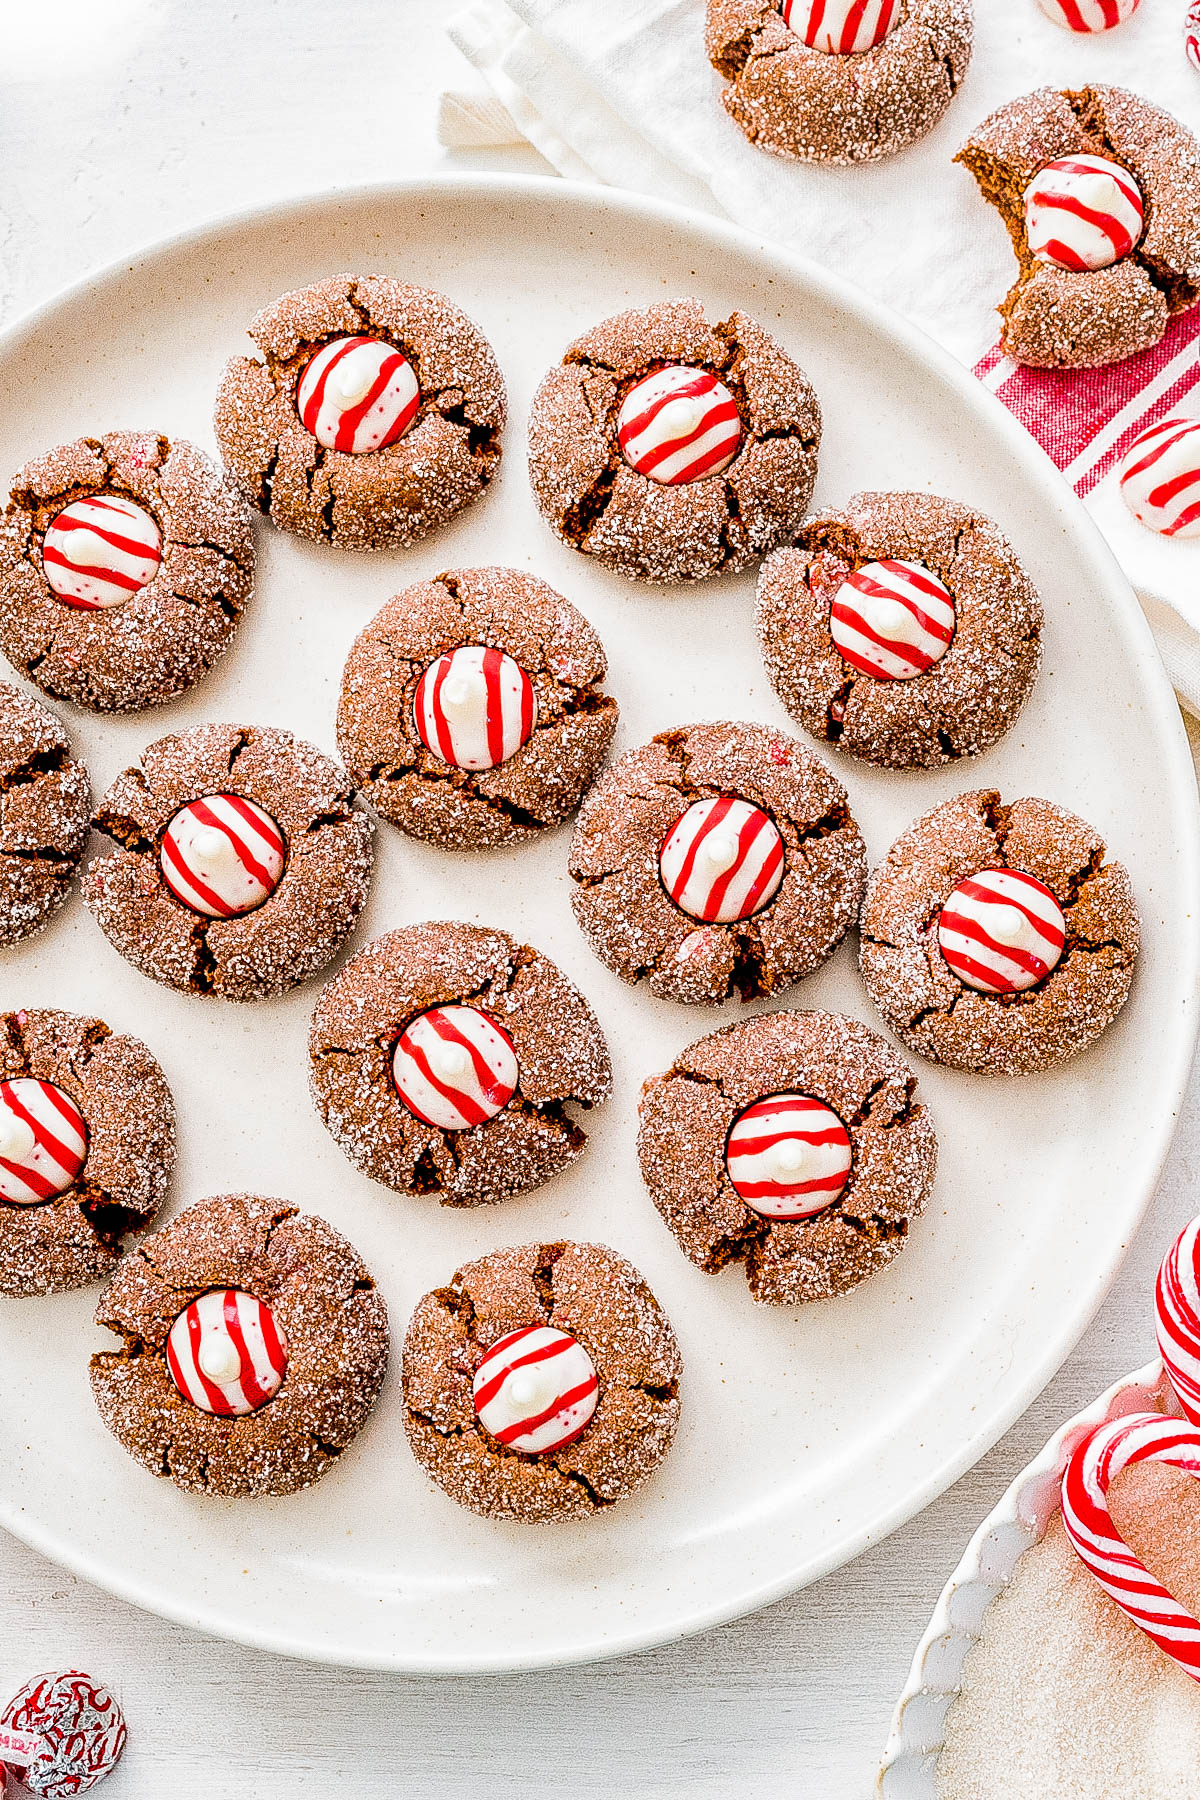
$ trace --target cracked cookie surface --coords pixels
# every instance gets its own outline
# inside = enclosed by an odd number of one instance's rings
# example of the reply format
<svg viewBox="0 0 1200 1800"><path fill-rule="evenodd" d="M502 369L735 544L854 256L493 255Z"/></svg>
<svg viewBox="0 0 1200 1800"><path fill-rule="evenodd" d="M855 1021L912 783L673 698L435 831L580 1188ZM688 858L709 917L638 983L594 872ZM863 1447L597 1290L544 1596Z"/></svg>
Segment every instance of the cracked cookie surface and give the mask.
<svg viewBox="0 0 1200 1800"><path fill-rule="evenodd" d="M409 1442L421 1466L455 1502L486 1517L536 1524L592 1516L644 1485L670 1447L679 1421L682 1360L671 1324L638 1271L621 1255L600 1244L560 1242L503 1248L460 1268L449 1285L426 1294L415 1307L403 1350L403 1385ZM488 1348L514 1330L546 1324L572 1334L592 1358L600 1386L598 1405L583 1433L559 1450L542 1455L522 1454L501 1444L485 1430L475 1412L472 1377Z"/></svg>
<svg viewBox="0 0 1200 1800"><path fill-rule="evenodd" d="M767 1013L708 1035L681 1052L667 1071L646 1081L641 1097L638 1150L643 1179L662 1217L687 1258L710 1274L741 1260L751 1293L759 1303L794 1305L847 1293L898 1255L928 1200L936 1170L937 1142L926 1109L914 1100L916 1081L907 1064L877 1033L847 1016L816 1011ZM754 1102L782 1093L798 1093L822 1102L838 1115L850 1137L853 1159L846 1186L832 1205L808 1219L765 1218L745 1203L728 1175L725 1149L736 1118Z"/></svg>
<svg viewBox="0 0 1200 1800"><path fill-rule="evenodd" d="M89 1365L93 1395L104 1423L137 1463L186 1491L228 1497L286 1495L307 1487L327 1472L359 1433L373 1408L388 1362L389 1342L386 1306L359 1254L327 1221L280 1200L235 1194L200 1201L124 1258L97 1308L96 1320L125 1341L121 1349L94 1354ZM201 1410L184 1398L168 1371L166 1341L176 1317L202 1294L222 1287L249 1292L272 1309L287 1341L287 1367L281 1387L264 1406L241 1417L220 1417Z"/></svg>
<svg viewBox="0 0 1200 1800"><path fill-rule="evenodd" d="M354 642L343 673L338 714L338 746L361 790L380 814L414 837L451 849L475 849L529 838L571 815L607 754L618 719L617 702L599 690L606 672L606 656L597 634L576 608L537 577L509 568L448 570L391 598ZM441 656L463 645L493 646L512 657L532 683L536 711L531 737L506 760L487 770L453 768L427 748L415 728L414 695L423 672Z"/></svg>
<svg viewBox="0 0 1200 1800"><path fill-rule="evenodd" d="M355 793L348 774L329 758L288 731L214 723L161 739L146 748L140 763L119 775L100 802L93 824L117 846L90 864L83 878L84 900L115 949L143 974L181 991L249 1002L281 994L326 967L354 925L368 894L373 865L372 822L354 803ZM174 895L162 876L159 845L176 811L207 794L237 794L260 805L281 828L285 845L285 871L268 899L254 910L226 919L199 915Z"/></svg>
<svg viewBox="0 0 1200 1800"><path fill-rule="evenodd" d="M80 1288L109 1274L119 1259L124 1237L148 1228L164 1199L176 1152L175 1111L171 1093L156 1059L137 1038L113 1032L103 1021L49 1009L33 1009L0 1014L0 1080L31 1078L59 1087L81 1112L87 1132L86 1158L75 1182L62 1193L38 1205L16 1205L0 1200L0 1295L30 1296Z"/></svg>
<svg viewBox="0 0 1200 1800"><path fill-rule="evenodd" d="M212 462L190 443L153 433L115 432L57 447L26 465L13 479L0 535L0 647L19 671L49 695L97 712L123 712L161 705L193 686L229 647L253 588L255 559L251 520L244 502ZM48 527L65 507L92 494L112 494L130 500L150 514L161 533L161 562L152 578L120 605L88 609L63 603L49 586L42 567L42 547Z"/></svg>
<svg viewBox="0 0 1200 1800"><path fill-rule="evenodd" d="M443 1204L466 1206L495 1202L540 1185L580 1156L588 1139L567 1108L598 1106L608 1098L613 1078L604 1035L586 999L547 957L504 932L455 921L428 922L387 933L356 954L323 990L314 1014L309 1041L311 1091L323 1121L345 1154L371 1178L399 1192L436 1195ZM392 1074L392 1050L405 1027L430 1008L464 1003L480 1008L501 1026L512 1042L520 1074L515 1095L496 1115L469 1129L446 1130L422 1121L401 1101Z"/></svg>
<svg viewBox="0 0 1200 1800"><path fill-rule="evenodd" d="M1043 615L1040 598L1006 538L986 515L952 501L918 493L858 493L842 508L815 514L806 521L797 547L777 550L764 564L758 587L757 626L767 672L784 707L806 730L853 757L889 767L933 766L985 750L1009 730L1034 685L1040 664ZM944 655L925 672L907 679L878 679L843 660L830 634L830 605L845 577L864 563L886 559L920 562L948 588L955 610L954 634Z"/></svg>
<svg viewBox="0 0 1200 1800"><path fill-rule="evenodd" d="M1054 1068L1090 1045L1116 1017L1128 997L1140 943L1139 917L1128 872L1121 863L1106 861L1106 846L1093 828L1064 808L1040 798L1024 798L1006 806L994 790L980 790L955 797L932 809L902 834L870 877L861 915L861 970L872 999L889 1026L914 1050L936 1062L983 1074L1017 1075ZM945 962L938 944L938 915L958 883L983 869L1019 869L1047 886L1063 911L1067 939L1059 961L1039 983L1013 995L982 993L964 984Z"/></svg>
<svg viewBox="0 0 1200 1800"><path fill-rule="evenodd" d="M490 344L469 318L444 295L385 277L339 275L282 296L255 316L248 329L262 359L238 355L227 365L216 400L214 427L227 469L249 502L281 529L343 548L365 550L412 544L449 520L480 494L498 470L506 408L505 387ZM420 409L405 435L383 448L358 455L327 448L300 421L295 398L297 385L314 353L334 339L365 332L401 351L412 365L420 388Z"/></svg>
<svg viewBox="0 0 1200 1800"><path fill-rule="evenodd" d="M15 944L42 928L64 902L86 846L90 827L91 793L87 768L72 758L67 735L58 717L11 685L0 683L0 946Z"/></svg>
<svg viewBox="0 0 1200 1800"><path fill-rule="evenodd" d="M718 1004L738 992L744 1000L776 992L812 972L833 952L857 916L866 874L866 849L841 784L819 759L792 738L759 724L724 722L692 725L659 734L648 744L628 752L607 770L584 803L571 844L569 870L577 886L572 901L577 920L598 957L627 983L645 982L657 997L689 1003ZM665 836L691 803L719 795L735 795L765 811L783 840L784 872L773 900L749 918L727 924L698 922L673 902L660 879L659 852Z"/></svg>
<svg viewBox="0 0 1200 1800"><path fill-rule="evenodd" d="M707 0L706 47L710 62L729 85L721 90L722 105L750 141L777 155L812 163L848 164L890 157L919 140L935 125L953 98L970 62L974 16L968 0L900 0L900 19L892 31L874 49L854 54L830 54L811 48L783 20L779 0Z"/></svg>
<svg viewBox="0 0 1200 1800"><path fill-rule="evenodd" d="M956 156L973 175L985 199L998 210L1009 232L1020 268L1016 282L1000 305L1002 348L1019 363L1045 368L1101 367L1159 343L1171 316L1192 306L1200 292L1200 143L1179 121L1133 92L1117 87L1096 86L1077 91L1043 88L1005 105L985 120ZM1135 177L1145 202L1145 229L1133 252L1106 268L1076 271L1033 259L1024 218L1024 191L1046 163L1076 154L1096 155L1119 165Z"/></svg>
<svg viewBox="0 0 1200 1800"><path fill-rule="evenodd" d="M531 406L529 432L530 477L536 499L547 520L565 543L624 575L657 583L676 583L737 571L795 535L810 499L815 477L821 427L820 405L804 371L762 326L740 310L723 323L710 326L697 299L680 299L617 315L576 339L540 384ZM668 364L682 364L714 374L733 392L744 432L736 457L721 472L677 485L660 484L627 464L617 441L617 416L624 397L639 380Z"/></svg>

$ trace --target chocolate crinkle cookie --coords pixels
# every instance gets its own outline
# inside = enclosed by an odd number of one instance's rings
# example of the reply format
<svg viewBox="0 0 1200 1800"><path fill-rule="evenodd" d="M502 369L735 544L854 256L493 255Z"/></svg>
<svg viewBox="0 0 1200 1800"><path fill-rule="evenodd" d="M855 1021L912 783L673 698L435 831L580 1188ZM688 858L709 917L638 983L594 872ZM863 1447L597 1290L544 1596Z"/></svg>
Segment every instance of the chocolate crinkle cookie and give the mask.
<svg viewBox="0 0 1200 1800"><path fill-rule="evenodd" d="M1200 293L1200 143L1178 120L1138 95L1121 88L1095 85L1075 92L1046 87L1007 104L987 118L958 154L1009 230L1019 267L1017 281L1001 304L1002 347L1017 362L1046 368L1104 366L1159 343L1172 316L1191 307Z"/></svg>
<svg viewBox="0 0 1200 1800"><path fill-rule="evenodd" d="M955 797L934 808L901 835L869 880L861 916L861 969L871 996L887 1023L907 1045L936 1062L983 1074L1017 1075L1052 1069L1091 1044L1113 1020L1128 998L1140 941L1139 917L1128 872L1120 863L1106 861L1106 847L1096 832L1076 815L1044 799L1026 798L1006 806L995 791L980 790Z"/></svg>
<svg viewBox="0 0 1200 1800"><path fill-rule="evenodd" d="M124 1237L147 1228L163 1202L176 1151L174 1100L157 1061L137 1038L115 1033L102 1021L60 1011L31 1009L0 1014L0 1296L21 1297L77 1289L108 1274L118 1260Z"/></svg>
<svg viewBox="0 0 1200 1800"><path fill-rule="evenodd" d="M974 19L969 0L707 0L706 45L709 60L728 84L720 94L726 111L751 142L777 155L812 163L850 164L887 158L915 143L937 123L953 98L970 62Z"/></svg>
<svg viewBox="0 0 1200 1800"><path fill-rule="evenodd" d="M348 773L315 748L282 729L212 724L160 739L145 750L140 764L118 776L101 801L93 824L117 846L88 865L83 884L85 901L110 942L137 970L170 987L245 1002L280 995L325 967L353 927L367 897L373 866L373 825L359 807Z"/></svg>
<svg viewBox="0 0 1200 1800"><path fill-rule="evenodd" d="M580 813L570 850L574 914L598 957L627 983L645 982L657 997L689 1003L718 1004L738 992L744 1000L773 993L810 973L829 957L856 918L866 876L865 847L843 788L826 766L792 738L756 723L702 723L658 734L650 743L625 753L599 780Z"/></svg>
<svg viewBox="0 0 1200 1800"><path fill-rule="evenodd" d="M90 1361L91 1386L102 1420L136 1462L186 1491L230 1498L287 1495L311 1485L329 1470L358 1435L374 1407L390 1350L386 1306L359 1254L328 1222L279 1200L234 1194L196 1203L123 1260L98 1305L96 1321L124 1340L121 1349L96 1353Z"/></svg>
<svg viewBox="0 0 1200 1800"><path fill-rule="evenodd" d="M242 500L210 460L191 444L153 433L115 432L57 447L27 465L13 478L0 536L0 647L19 671L46 693L98 712L124 712L162 705L193 686L228 648L252 591L255 551L250 516Z"/></svg>
<svg viewBox="0 0 1200 1800"><path fill-rule="evenodd" d="M617 701L600 690L607 666L602 644L586 620L568 601L531 574L504 568L450 570L393 596L358 637L344 667L338 714L338 746L361 790L381 814L412 836L452 849L477 849L526 839L570 816L607 754L618 718Z"/></svg>
<svg viewBox="0 0 1200 1800"><path fill-rule="evenodd" d="M42 928L64 902L88 840L92 794L86 767L72 758L68 737L58 717L11 685L0 683L0 947L16 943Z"/></svg>
<svg viewBox="0 0 1200 1800"><path fill-rule="evenodd" d="M699 300L681 299L619 314L579 337L542 381L532 404L529 432L530 476L540 510L564 542L624 575L658 583L682 582L738 570L796 534L813 490L821 428L820 407L804 371L763 327L743 312L710 326Z"/></svg>
<svg viewBox="0 0 1200 1800"><path fill-rule="evenodd" d="M931 766L984 751L1008 730L1031 692L1041 661L1042 602L1011 547L994 523L976 510L923 493L858 493L845 506L807 519L797 547L777 550L764 565L759 582L757 622L767 673L788 712L811 733L854 757L889 767Z"/></svg>
<svg viewBox="0 0 1200 1800"><path fill-rule="evenodd" d="M216 400L214 427L227 468L247 499L280 529L346 549L367 550L412 544L451 519L482 492L498 469L506 410L504 382L488 340L457 306L437 292L381 276L339 275L284 295L256 315L248 329L262 359L238 355L227 365Z"/></svg>
<svg viewBox="0 0 1200 1800"><path fill-rule="evenodd" d="M592 1516L644 1485L669 1448L679 1421L682 1360L672 1327L641 1275L625 1258L601 1244L561 1242L502 1248L460 1269L449 1285L424 1295L413 1313L403 1351L403 1386L409 1442L424 1470L455 1502L485 1517L535 1524Z"/></svg>
<svg viewBox="0 0 1200 1800"><path fill-rule="evenodd" d="M500 1200L540 1185L580 1156L588 1140L568 1109L599 1106L611 1091L611 1065L603 1033L585 998L546 956L501 931L447 920L423 923L387 933L356 954L322 991L310 1032L310 1083L321 1118L347 1156L371 1178L401 1193L436 1195L444 1205L470 1206Z"/></svg>
<svg viewBox="0 0 1200 1800"><path fill-rule="evenodd" d="M725 1028L694 1043L642 1089L638 1148L643 1178L659 1211L687 1258L709 1274L740 1260L755 1301L790 1305L845 1294L900 1253L932 1189L937 1159L936 1139L925 1108L914 1100L916 1081L907 1065L880 1036L852 1018L824 1012L775 1012Z"/></svg>

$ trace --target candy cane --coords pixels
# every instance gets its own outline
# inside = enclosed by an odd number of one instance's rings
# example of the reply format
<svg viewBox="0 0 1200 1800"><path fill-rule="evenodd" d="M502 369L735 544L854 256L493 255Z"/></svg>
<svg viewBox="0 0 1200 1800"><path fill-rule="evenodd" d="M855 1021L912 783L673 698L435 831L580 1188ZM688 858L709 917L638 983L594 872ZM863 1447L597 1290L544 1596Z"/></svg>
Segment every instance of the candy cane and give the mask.
<svg viewBox="0 0 1200 1800"><path fill-rule="evenodd" d="M1185 25L1185 50L1188 61L1200 72L1200 0L1194 0L1187 13Z"/></svg>
<svg viewBox="0 0 1200 1800"><path fill-rule="evenodd" d="M1193 1424L1200 1425L1200 1217L1188 1225L1168 1252L1160 1268L1156 1288L1156 1327L1159 1350L1167 1373L1184 1413Z"/></svg>
<svg viewBox="0 0 1200 1800"><path fill-rule="evenodd" d="M1157 1413L1131 1414L1102 1424L1076 1448L1064 1472L1062 1484L1062 1515L1067 1532L1082 1561L1117 1605L1169 1657L1194 1679L1200 1682L1200 1623L1155 1579L1124 1542L1111 1521L1107 1499L1110 1484L1124 1468L1147 1460L1179 1468L1200 1480L1200 1428Z"/></svg>

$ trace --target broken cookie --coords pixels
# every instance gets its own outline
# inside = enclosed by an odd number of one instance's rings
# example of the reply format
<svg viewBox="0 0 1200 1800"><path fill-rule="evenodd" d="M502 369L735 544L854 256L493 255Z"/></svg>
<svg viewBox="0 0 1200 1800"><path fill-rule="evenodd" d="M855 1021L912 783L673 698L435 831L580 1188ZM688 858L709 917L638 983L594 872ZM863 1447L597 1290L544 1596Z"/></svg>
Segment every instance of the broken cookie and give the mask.
<svg viewBox="0 0 1200 1800"><path fill-rule="evenodd" d="M372 827L343 768L286 730L213 724L161 739L147 747L140 764L119 775L100 802L94 823L117 847L89 865L83 884L85 901L113 946L141 973L183 991L249 1002L281 994L322 969L336 954L365 904L373 868Z"/></svg>
<svg viewBox="0 0 1200 1800"><path fill-rule="evenodd" d="M819 403L805 373L765 329L742 312L710 327L699 300L680 299L617 315L575 340L540 385L531 408L529 434L530 478L544 517L566 543L626 576L661 583L681 582L736 571L796 534L814 485L821 426Z"/></svg>
<svg viewBox="0 0 1200 1800"><path fill-rule="evenodd" d="M757 1302L794 1305L847 1293L899 1254L928 1198L936 1171L937 1143L926 1109L914 1100L916 1081L907 1065L880 1036L852 1018L816 1011L767 1013L711 1034L685 1049L666 1072L644 1083L637 1148L643 1176L655 1204L686 1257L709 1274L739 1260Z"/></svg>
<svg viewBox="0 0 1200 1800"><path fill-rule="evenodd" d="M214 428L228 471L250 503L281 529L343 548L365 550L412 544L449 520L480 494L498 470L506 408L504 383L489 342L465 314L442 294L381 276L339 275L284 295L257 314L248 328L262 360L238 355L227 366L216 399Z"/></svg>
<svg viewBox="0 0 1200 1800"><path fill-rule="evenodd" d="M43 927L66 899L88 839L91 804L90 782L86 768L72 758L66 732L56 716L12 686L0 683L0 946L15 944Z"/></svg>
<svg viewBox="0 0 1200 1800"><path fill-rule="evenodd" d="M570 816L605 758L617 724L617 702L600 688L607 669L603 646L587 621L567 600L531 574L508 568L450 570L392 597L351 647L343 675L338 714L338 746L360 788L378 812L412 836L452 849L475 849L524 840Z"/></svg>
<svg viewBox="0 0 1200 1800"><path fill-rule="evenodd" d="M447 920L389 932L357 953L322 991L310 1032L310 1085L323 1121L347 1156L371 1178L399 1192L436 1195L443 1204L465 1206L494 1202L540 1185L580 1156L588 1139L567 1109L599 1106L610 1094L613 1073L604 1036L587 1000L547 957L498 930Z"/></svg>
<svg viewBox="0 0 1200 1800"><path fill-rule="evenodd" d="M90 1361L91 1386L102 1420L136 1462L185 1491L231 1498L285 1495L307 1487L327 1472L358 1435L374 1406L388 1362L389 1340L385 1303L357 1252L329 1223L282 1201L235 1194L200 1201L123 1260L98 1306L96 1321L125 1340L122 1349L96 1353Z"/></svg>
<svg viewBox="0 0 1200 1800"><path fill-rule="evenodd" d="M978 1073L1016 1075L1054 1068L1093 1043L1119 1013L1130 991L1140 940L1139 916L1125 866L1107 861L1104 842L1090 826L1067 810L1043 799L1025 798L1006 806L995 791L981 790L951 798L924 815L899 838L869 880L860 920L862 973L871 997L889 1026L909 1047L937 1062Z"/></svg>
<svg viewBox="0 0 1200 1800"><path fill-rule="evenodd" d="M228 648L253 588L254 548L250 516L242 500L210 460L191 444L153 433L116 432L56 447L14 475L0 534L0 646L17 669L48 694L98 712L130 711L161 705L193 686Z"/></svg>
<svg viewBox="0 0 1200 1800"><path fill-rule="evenodd" d="M415 1307L403 1351L403 1386L409 1444L427 1474L458 1504L489 1518L536 1524L592 1516L643 1486L666 1454L678 1428L682 1361L673 1328L643 1278L625 1258L601 1244L561 1242L501 1248L459 1270L449 1285L426 1294Z"/></svg>

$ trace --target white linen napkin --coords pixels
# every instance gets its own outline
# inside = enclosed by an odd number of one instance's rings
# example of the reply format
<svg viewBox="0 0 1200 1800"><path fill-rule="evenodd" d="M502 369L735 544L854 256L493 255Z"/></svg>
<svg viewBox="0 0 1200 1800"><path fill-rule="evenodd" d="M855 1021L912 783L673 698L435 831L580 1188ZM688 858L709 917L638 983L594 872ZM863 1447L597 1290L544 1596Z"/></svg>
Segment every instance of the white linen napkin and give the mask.
<svg viewBox="0 0 1200 1800"><path fill-rule="evenodd" d="M1051 22L1034 0L976 0L976 49L966 82L939 126L915 149L886 162L848 170L800 165L773 157L749 145L718 103L720 81L703 54L703 0L473 0L448 23L449 35L483 79L479 89L443 96L439 135L450 147L527 140L563 175L622 186L724 214L825 264L904 312L987 380L1065 467L1142 597L1170 675L1185 704L1200 714L1200 539L1169 542L1135 524L1118 496L1115 471L1123 445L1139 424L1167 410L1200 414L1200 363L1193 331L1179 334L1134 375L1130 364L1099 397L1092 383L1089 405L1103 407L1106 424L1084 447L1061 448L1054 424L1065 403L1054 382L1022 375L989 351L996 338L995 304L1010 286L1014 267L1005 231L953 154L977 123L996 106L1043 83L1079 88L1095 80L1139 90L1200 132L1200 77L1184 54L1185 0L1144 0L1130 20L1107 34L1076 35Z"/></svg>

